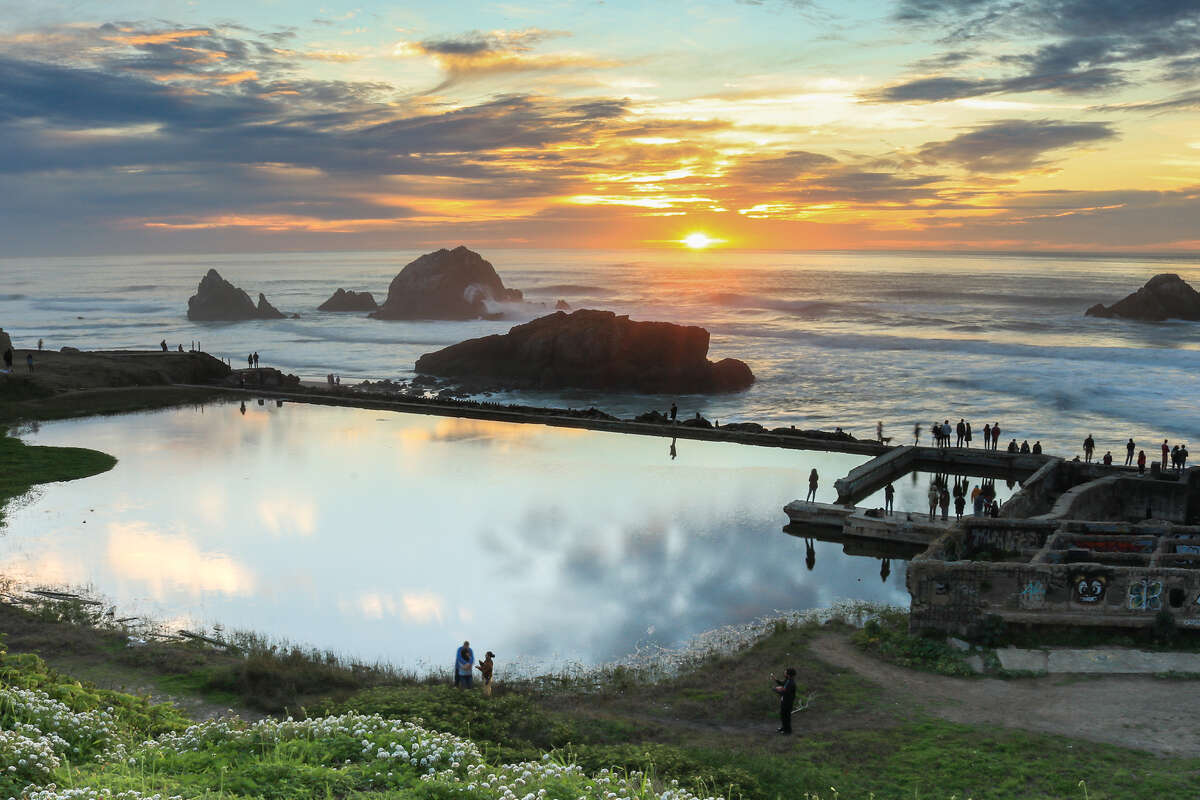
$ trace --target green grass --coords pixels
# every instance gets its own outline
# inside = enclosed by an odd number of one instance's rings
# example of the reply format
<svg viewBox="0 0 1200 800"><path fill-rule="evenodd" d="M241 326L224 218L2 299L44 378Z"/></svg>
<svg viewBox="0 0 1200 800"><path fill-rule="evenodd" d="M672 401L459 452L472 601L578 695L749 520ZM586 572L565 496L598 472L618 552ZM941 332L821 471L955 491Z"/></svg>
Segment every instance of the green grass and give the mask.
<svg viewBox="0 0 1200 800"><path fill-rule="evenodd" d="M72 480L87 477L110 470L116 465L116 459L105 453L82 448L31 446L6 434L0 437L0 521L3 521L3 506L13 499L28 492L35 485L50 482Z"/></svg>
<svg viewBox="0 0 1200 800"><path fill-rule="evenodd" d="M851 634L852 641L862 649L884 660L906 667L949 676L967 677L976 675L965 662L965 654L946 643L944 634L928 637L909 633L907 614L900 610L885 612L879 618L868 621L863 628Z"/></svg>

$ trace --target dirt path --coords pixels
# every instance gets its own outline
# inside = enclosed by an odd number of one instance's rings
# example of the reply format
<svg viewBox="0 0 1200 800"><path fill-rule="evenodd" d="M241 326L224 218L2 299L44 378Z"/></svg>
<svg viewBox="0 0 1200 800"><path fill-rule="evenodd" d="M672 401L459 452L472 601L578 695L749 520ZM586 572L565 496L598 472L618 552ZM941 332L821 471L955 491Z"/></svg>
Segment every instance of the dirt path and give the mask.
<svg viewBox="0 0 1200 800"><path fill-rule="evenodd" d="M893 666L861 653L843 635L821 634L810 643L811 652L826 663L852 670L879 685L888 703L920 709L947 720L970 725L1006 727L1073 737L1168 755L1200 756L1200 692L1195 681L1165 680L1144 676L1050 676L1033 679L952 678Z"/></svg>

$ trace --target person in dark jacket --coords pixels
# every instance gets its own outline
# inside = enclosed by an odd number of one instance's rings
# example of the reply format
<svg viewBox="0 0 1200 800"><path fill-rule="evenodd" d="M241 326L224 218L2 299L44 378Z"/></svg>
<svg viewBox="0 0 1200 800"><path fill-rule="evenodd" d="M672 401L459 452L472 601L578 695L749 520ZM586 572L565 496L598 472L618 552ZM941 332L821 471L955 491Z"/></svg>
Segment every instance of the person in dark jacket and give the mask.
<svg viewBox="0 0 1200 800"><path fill-rule="evenodd" d="M492 679L494 664L493 660L495 656L493 652L487 651L485 655L485 659L475 666L481 673L481 677L483 681L483 695L490 697L492 693Z"/></svg>
<svg viewBox="0 0 1200 800"><path fill-rule="evenodd" d="M785 680L779 680L772 673L771 677L775 684L774 690L780 699L780 720L781 726L778 730L779 734L788 735L792 734L791 721L792 710L795 702L796 688L795 680L796 670L790 666L785 672Z"/></svg>

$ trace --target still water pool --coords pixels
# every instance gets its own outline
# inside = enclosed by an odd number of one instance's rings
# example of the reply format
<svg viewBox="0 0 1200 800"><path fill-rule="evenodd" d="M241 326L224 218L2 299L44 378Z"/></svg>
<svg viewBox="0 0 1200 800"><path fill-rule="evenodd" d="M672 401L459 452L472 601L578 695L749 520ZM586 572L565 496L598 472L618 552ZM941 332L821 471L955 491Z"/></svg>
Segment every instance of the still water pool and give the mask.
<svg viewBox="0 0 1200 800"><path fill-rule="evenodd" d="M834 501L833 482L866 457L678 440L645 437L506 423L293 404L268 403L235 403L51 423L21 434L31 444L84 446L109 452L120 460L111 472L83 480L46 486L9 510L0 545L0 572L32 586L88 587L116 605L118 614L139 614L198 630L217 623L369 660L380 659L408 668L442 668L463 639L526 667L610 661L648 642L672 647L705 630L748 621L776 610L826 606L845 597L907 605L902 562L881 581L880 560L845 556L840 545L817 542L815 569L806 567L805 541L783 533L783 504L804 494L811 467L822 475L818 500Z"/></svg>

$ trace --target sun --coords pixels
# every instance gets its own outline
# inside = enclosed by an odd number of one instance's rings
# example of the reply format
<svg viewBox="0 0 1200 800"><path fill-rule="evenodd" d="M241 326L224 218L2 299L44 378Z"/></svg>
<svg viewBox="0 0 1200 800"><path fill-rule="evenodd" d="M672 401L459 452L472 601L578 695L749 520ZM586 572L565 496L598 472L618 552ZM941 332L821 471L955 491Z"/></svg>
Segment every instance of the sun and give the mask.
<svg viewBox="0 0 1200 800"><path fill-rule="evenodd" d="M704 249L723 242L725 240L713 238L702 232L693 232L681 239L680 243L691 249Z"/></svg>

